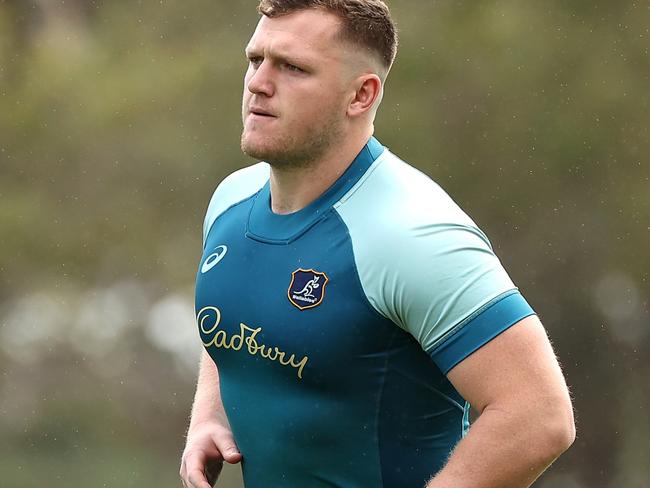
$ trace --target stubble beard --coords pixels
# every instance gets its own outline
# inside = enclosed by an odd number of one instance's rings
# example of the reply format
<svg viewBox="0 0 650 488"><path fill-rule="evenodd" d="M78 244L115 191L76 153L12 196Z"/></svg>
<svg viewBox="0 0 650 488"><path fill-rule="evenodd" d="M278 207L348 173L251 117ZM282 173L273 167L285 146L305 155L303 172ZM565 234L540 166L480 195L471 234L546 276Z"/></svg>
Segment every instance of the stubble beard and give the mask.
<svg viewBox="0 0 650 488"><path fill-rule="evenodd" d="M309 167L326 153L330 147L338 142L343 135L343 125L339 115L332 113L327 120L298 134L284 133L276 136L272 135L265 139L265 144L255 145L246 139L246 130L242 130L241 141L241 150L249 156L266 162L277 169L301 169Z"/></svg>

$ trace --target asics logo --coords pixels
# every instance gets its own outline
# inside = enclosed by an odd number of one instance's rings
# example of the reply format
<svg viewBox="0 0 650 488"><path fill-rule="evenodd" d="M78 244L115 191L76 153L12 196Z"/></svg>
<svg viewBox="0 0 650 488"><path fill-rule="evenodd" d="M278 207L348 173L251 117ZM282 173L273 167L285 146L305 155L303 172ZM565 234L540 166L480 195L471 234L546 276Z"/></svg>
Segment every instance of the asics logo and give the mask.
<svg viewBox="0 0 650 488"><path fill-rule="evenodd" d="M222 260L226 254L228 249L226 245L220 245L214 249L215 252L209 255L204 262L201 268L201 273L206 273Z"/></svg>

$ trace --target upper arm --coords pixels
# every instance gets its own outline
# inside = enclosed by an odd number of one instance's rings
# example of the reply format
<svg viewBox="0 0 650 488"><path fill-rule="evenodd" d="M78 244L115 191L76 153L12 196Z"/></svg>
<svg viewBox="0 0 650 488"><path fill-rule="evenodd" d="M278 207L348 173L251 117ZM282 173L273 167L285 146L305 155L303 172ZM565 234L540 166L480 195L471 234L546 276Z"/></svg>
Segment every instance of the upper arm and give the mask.
<svg viewBox="0 0 650 488"><path fill-rule="evenodd" d="M566 416L566 422L573 422L570 398L564 378L543 326L535 314L525 318L500 334L467 357L449 371L448 378L461 395L479 412L483 412L486 408L495 408L508 409L512 407L554 411Z"/></svg>

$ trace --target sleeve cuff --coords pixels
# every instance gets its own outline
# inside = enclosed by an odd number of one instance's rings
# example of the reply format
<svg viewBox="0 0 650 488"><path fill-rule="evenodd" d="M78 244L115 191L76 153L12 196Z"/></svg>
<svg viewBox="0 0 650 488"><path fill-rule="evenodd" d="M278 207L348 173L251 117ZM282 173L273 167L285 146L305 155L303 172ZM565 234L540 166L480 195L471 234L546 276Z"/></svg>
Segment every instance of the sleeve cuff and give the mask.
<svg viewBox="0 0 650 488"><path fill-rule="evenodd" d="M489 303L472 316L449 336L428 352L443 374L447 374L453 367L501 333L527 316L534 315L534 311L524 298L519 291L514 291Z"/></svg>

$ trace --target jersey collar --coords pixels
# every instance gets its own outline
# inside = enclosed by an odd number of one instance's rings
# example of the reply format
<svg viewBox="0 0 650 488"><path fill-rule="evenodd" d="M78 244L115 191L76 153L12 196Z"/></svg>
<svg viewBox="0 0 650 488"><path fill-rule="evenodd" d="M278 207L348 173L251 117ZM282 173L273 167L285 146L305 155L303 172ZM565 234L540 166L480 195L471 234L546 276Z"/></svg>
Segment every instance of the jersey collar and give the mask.
<svg viewBox="0 0 650 488"><path fill-rule="evenodd" d="M273 213L271 209L270 182L269 180L255 197L249 216L246 235L259 241L278 244L287 244L298 238L325 216L335 203L339 201L359 180L385 149L377 139L371 137L367 143L342 175L319 197L313 202L304 208L294 213L282 215Z"/></svg>

